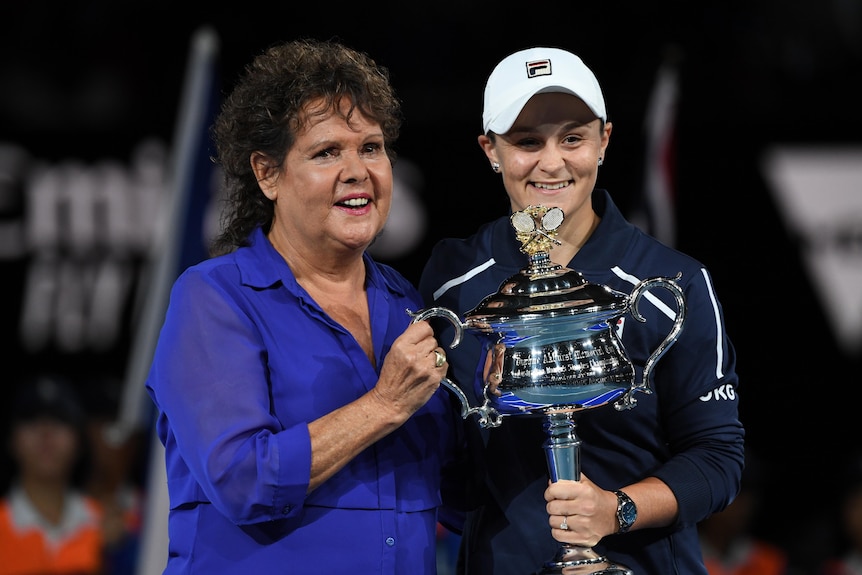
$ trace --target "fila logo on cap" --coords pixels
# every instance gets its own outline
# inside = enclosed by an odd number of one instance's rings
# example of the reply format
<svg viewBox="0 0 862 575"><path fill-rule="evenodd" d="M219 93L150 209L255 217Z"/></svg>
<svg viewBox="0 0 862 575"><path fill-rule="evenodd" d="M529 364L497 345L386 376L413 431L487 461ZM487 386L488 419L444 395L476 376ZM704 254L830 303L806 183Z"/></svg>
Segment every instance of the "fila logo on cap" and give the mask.
<svg viewBox="0 0 862 575"><path fill-rule="evenodd" d="M549 59L542 59L529 62L526 63L528 78L552 74L551 67L551 63Z"/></svg>

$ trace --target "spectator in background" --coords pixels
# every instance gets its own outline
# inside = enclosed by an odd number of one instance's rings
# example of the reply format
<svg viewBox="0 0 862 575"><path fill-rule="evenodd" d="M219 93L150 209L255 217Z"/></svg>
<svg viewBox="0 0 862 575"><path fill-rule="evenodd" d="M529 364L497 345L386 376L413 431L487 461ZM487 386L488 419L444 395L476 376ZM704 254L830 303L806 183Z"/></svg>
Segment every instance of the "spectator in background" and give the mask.
<svg viewBox="0 0 862 575"><path fill-rule="evenodd" d="M839 532L833 557L827 560L820 566L819 575L862 575L862 457L857 456L851 463L850 468L843 476L844 483L840 492L839 504L834 512L835 519L834 523Z"/></svg>
<svg viewBox="0 0 862 575"><path fill-rule="evenodd" d="M101 513L98 503L79 489L88 462L86 441L83 432L85 417L75 389L70 382L54 375L42 375L22 383L15 397L6 444L10 451L12 466L11 485L0 501L0 575L101 575L103 542L101 527Z"/></svg>
<svg viewBox="0 0 862 575"><path fill-rule="evenodd" d="M778 546L759 537L752 531L768 476L763 463L747 449L746 454L746 466L743 472L740 491L735 500L723 510L710 516L699 524L699 532L704 559L709 575L786 575L789 571L789 560L785 551Z"/></svg>
<svg viewBox="0 0 862 575"><path fill-rule="evenodd" d="M107 375L98 375L87 378L82 393L87 413L86 429L90 454L90 465L84 485L85 492L99 502L103 513L104 555L104 575L130 575L136 570L142 522L142 471L141 462L143 431L134 431L128 435L119 435L113 426L117 419L120 401L121 383L118 379Z"/></svg>

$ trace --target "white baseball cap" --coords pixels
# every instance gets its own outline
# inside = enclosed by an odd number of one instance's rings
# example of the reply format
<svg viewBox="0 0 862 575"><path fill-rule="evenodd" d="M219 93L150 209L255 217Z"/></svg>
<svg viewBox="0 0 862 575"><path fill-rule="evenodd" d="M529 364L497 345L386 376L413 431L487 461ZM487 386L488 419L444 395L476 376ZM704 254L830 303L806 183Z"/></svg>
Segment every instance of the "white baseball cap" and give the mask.
<svg viewBox="0 0 862 575"><path fill-rule="evenodd" d="M484 132L492 131L499 134L508 132L523 108L532 96L540 93L559 92L575 95L583 101L598 118L607 122L605 103L597 78L578 56L561 49L546 47L535 47L516 52L503 59L494 69L488 79L484 93L483 124Z"/></svg>

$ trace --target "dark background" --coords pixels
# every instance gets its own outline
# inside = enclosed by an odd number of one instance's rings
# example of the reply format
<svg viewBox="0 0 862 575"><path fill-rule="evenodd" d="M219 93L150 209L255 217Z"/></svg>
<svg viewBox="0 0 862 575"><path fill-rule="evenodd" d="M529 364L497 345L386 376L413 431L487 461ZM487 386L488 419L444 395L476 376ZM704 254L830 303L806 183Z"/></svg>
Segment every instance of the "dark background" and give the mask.
<svg viewBox="0 0 862 575"><path fill-rule="evenodd" d="M711 271L737 351L742 415L750 446L766 460L773 477L758 529L806 562L828 550L829 512L844 462L858 450L857 391L862 355L841 352L800 260L798 239L784 227L758 163L770 146L801 144L859 144L862 114L859 74L862 69L862 2L855 0L713 0L697 2L528 2L509 7L489 2L243 3L195 8L162 2L127 4L115 2L7 3L0 9L0 141L14 142L48 163L72 157L91 163L110 156L124 162L134 145L149 136L172 140L192 32L205 23L214 26L220 38L220 65L226 91L242 66L271 43L300 36L334 37L367 52L389 68L407 117L397 151L423 170L422 198L430 221L425 239L413 253L391 262L414 281L432 244L443 235L464 235L506 209L505 193L475 141L481 129L482 86L495 63L510 52L535 44L557 45L578 53L599 77L615 129L600 180L626 212L634 208L642 188L645 107L659 66L671 53L678 57L681 77L677 140L677 247L704 262ZM5 262L3 332L16 333L16 276L23 262ZM75 360L46 354L30 358L12 343L4 354L10 377L39 361L76 369ZM115 368L124 364L126 348L121 343L111 357L86 358Z"/></svg>

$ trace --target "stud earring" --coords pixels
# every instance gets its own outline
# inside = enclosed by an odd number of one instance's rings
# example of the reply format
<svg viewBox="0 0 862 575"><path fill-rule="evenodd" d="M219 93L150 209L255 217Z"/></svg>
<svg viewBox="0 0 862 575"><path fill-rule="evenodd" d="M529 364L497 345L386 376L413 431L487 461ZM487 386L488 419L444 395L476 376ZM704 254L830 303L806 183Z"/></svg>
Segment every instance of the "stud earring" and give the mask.
<svg viewBox="0 0 862 575"><path fill-rule="evenodd" d="M492 163L492 169L495 173L499 173L500 171L500 164L496 162Z"/></svg>
<svg viewBox="0 0 862 575"><path fill-rule="evenodd" d="M599 157L598 160L598 166L602 166L603 164L603 157Z"/></svg>

